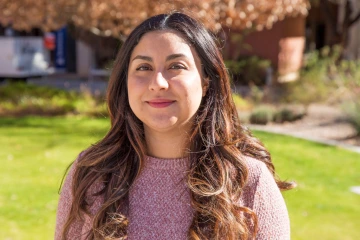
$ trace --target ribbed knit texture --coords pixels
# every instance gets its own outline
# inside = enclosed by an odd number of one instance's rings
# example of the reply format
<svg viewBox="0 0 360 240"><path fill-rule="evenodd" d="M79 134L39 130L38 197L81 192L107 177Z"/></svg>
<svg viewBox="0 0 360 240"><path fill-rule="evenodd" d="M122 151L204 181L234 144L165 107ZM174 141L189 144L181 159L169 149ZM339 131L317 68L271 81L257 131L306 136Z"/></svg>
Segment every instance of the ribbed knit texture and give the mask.
<svg viewBox="0 0 360 240"><path fill-rule="evenodd" d="M192 215L193 211L190 202L190 193L185 183L185 179L188 168L188 158L176 159L162 159L150 157L146 157L143 168L139 176L130 190L129 197L128 216L129 222L128 235L128 239L133 240L167 239L180 240L187 239L187 233L192 220ZM276 239L283 240L290 239L290 231L288 214L284 200L272 176L264 163L248 157L246 161L249 171L249 175L247 183L243 191L240 201L241 204L251 209L257 214L258 220L258 234L256 239ZM66 179L60 195L57 218L55 237L56 240L60 239L60 234L69 212L72 200L71 191L72 176L74 172L73 166ZM86 239L84 237L91 227L91 217L86 216L84 221L79 220L72 225L68 235L70 239ZM103 201L102 196L88 198L92 205L90 211L92 214L96 213ZM98 190L103 186L94 186L89 190L89 194Z"/></svg>

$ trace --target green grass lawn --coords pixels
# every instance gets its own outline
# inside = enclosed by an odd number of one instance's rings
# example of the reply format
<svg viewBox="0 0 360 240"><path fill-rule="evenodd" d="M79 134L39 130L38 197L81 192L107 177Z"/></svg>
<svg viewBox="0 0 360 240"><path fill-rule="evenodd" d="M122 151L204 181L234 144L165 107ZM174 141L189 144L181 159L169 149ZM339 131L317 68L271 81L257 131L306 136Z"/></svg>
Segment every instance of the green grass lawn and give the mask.
<svg viewBox="0 0 360 240"><path fill-rule="evenodd" d="M108 119L63 118L65 117L53 118L29 117L18 119L0 119L0 159L1 163L0 174L0 239L53 239L54 228L59 186L66 167L74 160L79 152L98 140L105 134L108 128ZM256 136L262 139L271 152L278 172L282 179L295 180L298 184L298 188L284 193L290 215L292 228L292 239L360 239L360 232L357 228L360 224L360 196L348 191L351 186L360 185L360 155L345 150L288 137L260 132L255 132Z"/></svg>

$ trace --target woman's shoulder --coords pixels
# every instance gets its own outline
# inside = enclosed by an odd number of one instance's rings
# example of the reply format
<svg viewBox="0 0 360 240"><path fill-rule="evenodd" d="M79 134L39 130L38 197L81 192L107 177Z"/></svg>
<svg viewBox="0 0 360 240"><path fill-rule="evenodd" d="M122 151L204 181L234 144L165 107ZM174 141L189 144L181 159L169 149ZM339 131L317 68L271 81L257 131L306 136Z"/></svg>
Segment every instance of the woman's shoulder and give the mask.
<svg viewBox="0 0 360 240"><path fill-rule="evenodd" d="M241 201L244 205L248 207L253 208L254 203L255 199L255 196L262 192L267 191L272 191L272 189L277 188L275 180L273 176L270 172L265 163L261 161L251 157L246 156L244 159L248 172L248 177L241 196ZM268 189L263 189L267 186L272 186Z"/></svg>
<svg viewBox="0 0 360 240"><path fill-rule="evenodd" d="M288 213L284 199L277 185L273 175L267 167L265 163L254 158L246 157L246 164L248 168L248 180L243 190L241 198L243 206L247 207L253 210L257 217L258 221L258 232L257 239L290 239L290 227Z"/></svg>
<svg viewBox="0 0 360 240"><path fill-rule="evenodd" d="M266 165L264 162L254 158L247 156L245 156L244 159L248 172L247 186L248 185L256 185L261 177L265 174L268 176L269 172L271 174Z"/></svg>

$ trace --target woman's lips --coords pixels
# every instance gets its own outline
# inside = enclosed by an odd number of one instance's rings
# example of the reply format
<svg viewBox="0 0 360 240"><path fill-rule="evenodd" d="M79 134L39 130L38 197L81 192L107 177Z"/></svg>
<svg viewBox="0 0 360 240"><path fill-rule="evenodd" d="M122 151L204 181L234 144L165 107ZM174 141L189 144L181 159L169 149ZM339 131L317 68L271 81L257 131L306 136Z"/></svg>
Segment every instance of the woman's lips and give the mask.
<svg viewBox="0 0 360 240"><path fill-rule="evenodd" d="M164 108L169 106L175 102L174 100L162 99L156 99L154 100L146 101L151 107L158 108Z"/></svg>

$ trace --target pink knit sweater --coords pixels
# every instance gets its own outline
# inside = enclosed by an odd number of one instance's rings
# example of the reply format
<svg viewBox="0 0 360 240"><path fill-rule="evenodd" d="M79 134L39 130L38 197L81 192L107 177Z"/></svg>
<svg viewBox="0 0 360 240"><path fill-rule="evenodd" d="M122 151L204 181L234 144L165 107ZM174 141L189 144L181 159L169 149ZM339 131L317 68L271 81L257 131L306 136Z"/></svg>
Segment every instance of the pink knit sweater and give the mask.
<svg viewBox="0 0 360 240"><path fill-rule="evenodd" d="M187 239L187 233L192 220L192 208L190 204L190 193L185 184L184 179L188 165L188 159L160 159L151 157L147 157L144 162L144 167L140 175L136 180L130 191L129 195L128 220L129 218L128 239L133 240L167 239L180 240ZM290 239L290 228L288 214L284 200L272 176L264 163L251 158L247 158L247 162L249 173L248 181L244 189L240 201L242 205L251 209L257 214L258 220L258 234L256 239L276 239L283 240ZM60 234L69 212L72 199L71 190L72 178L74 171L73 166L66 179L60 196L57 214L55 240L61 239ZM71 227L69 234L69 239L85 239L85 235L91 229L91 217L87 216L84 221L77 221ZM93 215L99 209L103 201L102 196L89 198L92 202L90 211ZM94 186L90 192L99 190L103 186Z"/></svg>

